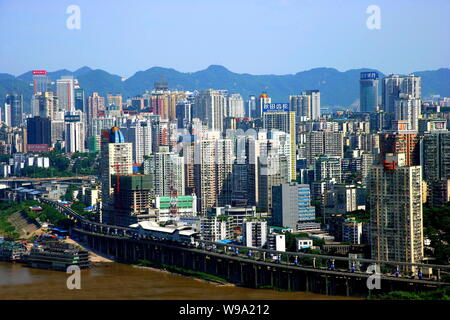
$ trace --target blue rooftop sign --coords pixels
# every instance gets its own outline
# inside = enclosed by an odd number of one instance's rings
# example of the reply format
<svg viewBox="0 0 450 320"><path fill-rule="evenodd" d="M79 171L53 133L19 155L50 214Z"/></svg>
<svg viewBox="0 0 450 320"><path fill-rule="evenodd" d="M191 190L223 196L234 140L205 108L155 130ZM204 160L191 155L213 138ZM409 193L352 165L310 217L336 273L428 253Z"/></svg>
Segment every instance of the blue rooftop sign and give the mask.
<svg viewBox="0 0 450 320"><path fill-rule="evenodd" d="M281 112L279 111L285 112L289 111L289 103L265 103L263 107L263 112Z"/></svg>
<svg viewBox="0 0 450 320"><path fill-rule="evenodd" d="M361 80L372 79L378 79L378 73L376 72L361 72L360 77Z"/></svg>

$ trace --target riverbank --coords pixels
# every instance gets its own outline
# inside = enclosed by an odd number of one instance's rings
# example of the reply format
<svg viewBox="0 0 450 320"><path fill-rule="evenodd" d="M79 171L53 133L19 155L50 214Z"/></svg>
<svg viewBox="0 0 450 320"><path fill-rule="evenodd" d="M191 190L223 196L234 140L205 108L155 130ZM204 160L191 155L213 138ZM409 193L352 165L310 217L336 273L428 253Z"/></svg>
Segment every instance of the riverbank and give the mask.
<svg viewBox="0 0 450 320"><path fill-rule="evenodd" d="M85 250L89 252L90 259L93 264L102 263L110 263L115 262L113 258L112 257L108 257L101 253L96 251L80 242L76 241L73 239L69 237L67 237L63 242L81 247L84 251Z"/></svg>
<svg viewBox="0 0 450 320"><path fill-rule="evenodd" d="M171 265L154 263L154 262L146 260L142 260L137 264L132 267L147 269L153 271L164 272L189 277L197 281L201 281L220 286L235 286L235 284L230 283L225 279L209 274L201 272L195 271L173 266Z"/></svg>

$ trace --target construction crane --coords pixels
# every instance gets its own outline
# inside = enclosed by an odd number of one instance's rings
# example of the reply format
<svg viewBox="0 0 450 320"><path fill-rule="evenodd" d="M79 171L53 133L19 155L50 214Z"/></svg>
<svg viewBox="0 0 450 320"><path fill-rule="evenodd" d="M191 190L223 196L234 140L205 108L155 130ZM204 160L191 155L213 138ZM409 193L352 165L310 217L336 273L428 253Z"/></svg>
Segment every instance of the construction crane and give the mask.
<svg viewBox="0 0 450 320"><path fill-rule="evenodd" d="M119 168L125 166L129 166L129 164L114 164L116 165L111 165L112 168L116 168L116 179L115 192L118 193L120 192L120 173Z"/></svg>
<svg viewBox="0 0 450 320"><path fill-rule="evenodd" d="M178 194L177 190L174 185L174 172L173 163L169 174L170 194L170 207L169 211L171 216L176 216L178 213Z"/></svg>

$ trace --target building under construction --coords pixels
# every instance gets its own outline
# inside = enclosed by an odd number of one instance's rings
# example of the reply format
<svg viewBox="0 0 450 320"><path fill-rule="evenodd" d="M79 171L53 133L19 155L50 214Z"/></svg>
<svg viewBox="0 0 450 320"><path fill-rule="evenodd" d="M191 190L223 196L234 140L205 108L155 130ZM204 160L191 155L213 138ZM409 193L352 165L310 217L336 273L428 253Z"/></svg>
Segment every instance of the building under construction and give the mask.
<svg viewBox="0 0 450 320"><path fill-rule="evenodd" d="M115 225L127 226L145 220L151 220L155 216L154 211L156 210L151 209L151 196L150 198L151 181L150 176L147 175L129 174L127 175L113 176L112 179L114 190L114 212L109 215L112 217Z"/></svg>

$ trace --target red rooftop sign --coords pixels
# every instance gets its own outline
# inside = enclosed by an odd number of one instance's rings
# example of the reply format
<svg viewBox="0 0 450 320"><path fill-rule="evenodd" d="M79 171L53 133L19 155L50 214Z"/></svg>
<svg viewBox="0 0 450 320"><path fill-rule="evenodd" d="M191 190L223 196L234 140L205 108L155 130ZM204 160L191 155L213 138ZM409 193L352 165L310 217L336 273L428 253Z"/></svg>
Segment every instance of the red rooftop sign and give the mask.
<svg viewBox="0 0 450 320"><path fill-rule="evenodd" d="M47 73L47 71L45 70L33 70L32 73L34 75L46 75Z"/></svg>

